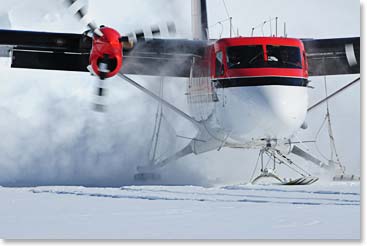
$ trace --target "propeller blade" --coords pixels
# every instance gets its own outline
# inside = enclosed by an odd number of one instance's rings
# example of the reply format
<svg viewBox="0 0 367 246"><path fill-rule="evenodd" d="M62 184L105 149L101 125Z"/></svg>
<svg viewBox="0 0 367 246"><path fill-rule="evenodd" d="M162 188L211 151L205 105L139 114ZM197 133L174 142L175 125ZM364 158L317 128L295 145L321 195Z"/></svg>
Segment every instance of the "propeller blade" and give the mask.
<svg viewBox="0 0 367 246"><path fill-rule="evenodd" d="M98 103L94 104L93 110L99 113L105 113L106 111L106 106L102 104L96 104Z"/></svg>
<svg viewBox="0 0 367 246"><path fill-rule="evenodd" d="M151 29L152 35L153 37L157 37L160 36L161 32L161 31L159 27L160 26L152 26Z"/></svg>
<svg viewBox="0 0 367 246"><path fill-rule="evenodd" d="M106 91L104 87L103 89L103 84L102 80L99 80L99 86L97 87L96 94L96 100L94 103L93 109L97 112L103 113L106 112L106 107L104 98L106 95Z"/></svg>
<svg viewBox="0 0 367 246"><path fill-rule="evenodd" d="M120 37L119 41L123 43L124 43L124 49L128 50L133 48L135 41L136 43L140 42L144 42L148 40L147 39L143 30L141 29L142 30L138 30L134 33L131 33ZM148 39L160 37L161 35L161 29L158 25L155 25L151 26L149 35ZM168 34L172 36L176 34L176 27L174 23L172 22L168 22L167 25Z"/></svg>
<svg viewBox="0 0 367 246"><path fill-rule="evenodd" d="M95 34L101 37L103 36L103 34L96 23L91 19L88 16L88 9L87 2L82 0L66 0L65 2L73 14L82 22Z"/></svg>
<svg viewBox="0 0 367 246"><path fill-rule="evenodd" d="M174 22L170 22L168 23L167 24L168 33L172 36L175 35L177 30L176 31L176 26Z"/></svg>
<svg viewBox="0 0 367 246"><path fill-rule="evenodd" d="M97 91L97 95L100 97L101 97L105 96L105 92L104 88L100 87L99 87Z"/></svg>
<svg viewBox="0 0 367 246"><path fill-rule="evenodd" d="M102 112L102 113L106 111L105 100L106 92L105 83L106 75L109 71L108 64L108 59L109 59L108 55L104 55L104 57L100 63L99 66L99 74L97 83L98 85L96 91L96 101L94 104L94 110L97 112Z"/></svg>
<svg viewBox="0 0 367 246"><path fill-rule="evenodd" d="M130 40L129 36L121 36L119 40L121 42L129 42Z"/></svg>
<svg viewBox="0 0 367 246"><path fill-rule="evenodd" d="M120 42L124 44L123 45L124 50L131 50L134 46L134 36L133 34L129 34L125 36L121 36L119 39Z"/></svg>
<svg viewBox="0 0 367 246"><path fill-rule="evenodd" d="M135 34L137 43L138 42L144 42L148 39L146 39L145 34L143 30L137 30ZM152 38L160 36L161 32L161 31L158 25L153 25L155 26L151 26L150 30L151 36ZM121 37L120 40L122 39L123 41L130 40L128 35L124 37Z"/></svg>
<svg viewBox="0 0 367 246"><path fill-rule="evenodd" d="M103 86L105 86L104 79L98 78L97 81L97 86L96 90L95 101L93 104L93 109L97 112L103 113L106 112L106 106L105 97L107 93L106 92L106 88Z"/></svg>
<svg viewBox="0 0 367 246"><path fill-rule="evenodd" d="M146 39L145 40L145 35L143 30L138 30L140 31L137 31L135 35L136 37L137 42L145 41Z"/></svg>

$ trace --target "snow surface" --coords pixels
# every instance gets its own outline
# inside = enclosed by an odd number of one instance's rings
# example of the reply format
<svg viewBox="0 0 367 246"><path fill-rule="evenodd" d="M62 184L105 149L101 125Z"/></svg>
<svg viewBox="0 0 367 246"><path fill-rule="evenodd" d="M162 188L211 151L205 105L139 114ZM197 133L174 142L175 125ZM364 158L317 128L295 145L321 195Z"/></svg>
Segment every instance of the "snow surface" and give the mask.
<svg viewBox="0 0 367 246"><path fill-rule="evenodd" d="M238 185L205 188L196 186L129 186L117 188L53 187L16 188L0 188L0 237L6 239L360 239L360 183L335 183L330 185L322 184L308 186L288 187L284 186Z"/></svg>

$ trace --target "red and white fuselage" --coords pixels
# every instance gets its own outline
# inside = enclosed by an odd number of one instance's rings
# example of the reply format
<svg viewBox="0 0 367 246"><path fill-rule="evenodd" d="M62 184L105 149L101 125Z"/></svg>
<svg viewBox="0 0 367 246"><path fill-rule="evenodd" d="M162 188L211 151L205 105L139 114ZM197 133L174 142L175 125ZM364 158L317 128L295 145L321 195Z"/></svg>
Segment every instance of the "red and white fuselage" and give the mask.
<svg viewBox="0 0 367 246"><path fill-rule="evenodd" d="M308 104L308 81L307 62L303 45L300 40L287 38L239 38L220 39L208 49L208 56L210 67L209 76L201 75L193 75L188 85L188 100L192 113L197 120L208 122L206 128L214 138L221 139L228 145L251 147L258 146L274 140L287 142L305 121Z"/></svg>

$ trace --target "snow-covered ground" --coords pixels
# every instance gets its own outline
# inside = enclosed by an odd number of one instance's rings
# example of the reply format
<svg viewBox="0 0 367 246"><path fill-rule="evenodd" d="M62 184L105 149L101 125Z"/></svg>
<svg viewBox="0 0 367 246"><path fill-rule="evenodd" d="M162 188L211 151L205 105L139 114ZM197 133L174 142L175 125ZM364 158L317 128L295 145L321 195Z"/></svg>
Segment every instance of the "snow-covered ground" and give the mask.
<svg viewBox="0 0 367 246"><path fill-rule="evenodd" d="M207 188L194 186L128 186L120 188L51 187L19 188L0 188L0 238L9 239L156 239L360 239L360 184L336 183L334 184L318 184L302 187L238 185Z"/></svg>

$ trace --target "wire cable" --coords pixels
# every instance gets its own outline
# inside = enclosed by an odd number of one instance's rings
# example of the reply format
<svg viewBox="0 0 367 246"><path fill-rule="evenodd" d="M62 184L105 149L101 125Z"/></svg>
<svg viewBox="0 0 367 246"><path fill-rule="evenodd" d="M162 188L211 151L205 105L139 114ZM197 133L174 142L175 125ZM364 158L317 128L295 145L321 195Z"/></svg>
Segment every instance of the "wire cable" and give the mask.
<svg viewBox="0 0 367 246"><path fill-rule="evenodd" d="M230 35L231 37L234 29L234 27L232 22L232 18L230 14L226 3L225 0L222 0L227 16L230 21L231 28Z"/></svg>

